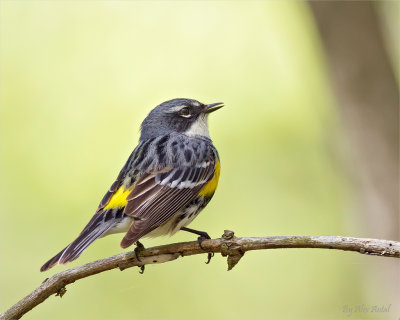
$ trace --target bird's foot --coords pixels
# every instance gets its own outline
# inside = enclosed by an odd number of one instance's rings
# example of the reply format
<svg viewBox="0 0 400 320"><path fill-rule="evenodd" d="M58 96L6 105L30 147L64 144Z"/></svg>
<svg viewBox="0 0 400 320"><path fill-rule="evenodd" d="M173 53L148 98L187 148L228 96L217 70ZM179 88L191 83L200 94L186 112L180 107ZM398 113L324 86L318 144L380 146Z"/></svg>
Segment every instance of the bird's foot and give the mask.
<svg viewBox="0 0 400 320"><path fill-rule="evenodd" d="M140 270L139 273L142 274L144 273L145 269L145 265L141 265L143 266L139 266Z"/></svg>
<svg viewBox="0 0 400 320"><path fill-rule="evenodd" d="M136 248L134 250L135 255L136 259L140 262L142 262L142 261L139 256L139 253L145 249L144 245L141 242L137 241L136 244ZM143 266L139 266L141 270L141 271L138 272L141 274L143 274L145 270L145 265L141 265Z"/></svg>
<svg viewBox="0 0 400 320"><path fill-rule="evenodd" d="M197 238L200 248L205 251L207 251L203 248L202 243L205 240L211 239L207 232L201 231L196 230L184 227L183 226L180 230L185 231L199 235L198 240ZM209 264L211 260L211 259L214 255L214 253L208 253L207 260L206 264Z"/></svg>
<svg viewBox="0 0 400 320"><path fill-rule="evenodd" d="M208 234L204 232L204 235L199 236L197 240L198 240L199 245L202 250L206 251L202 246L202 242L205 240L211 239L211 238ZM214 255L214 253L208 253L207 258L206 264L209 264L211 260Z"/></svg>

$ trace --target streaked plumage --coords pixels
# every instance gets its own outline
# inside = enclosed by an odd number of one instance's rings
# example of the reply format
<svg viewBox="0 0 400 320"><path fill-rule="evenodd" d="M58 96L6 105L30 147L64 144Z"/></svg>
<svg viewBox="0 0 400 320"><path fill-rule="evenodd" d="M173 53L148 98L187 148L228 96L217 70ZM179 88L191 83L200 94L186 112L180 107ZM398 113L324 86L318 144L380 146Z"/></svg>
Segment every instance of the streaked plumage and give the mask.
<svg viewBox="0 0 400 320"><path fill-rule="evenodd" d="M173 234L190 223L212 198L218 183L220 168L218 153L209 136L207 118L209 113L220 108L222 103L207 106L195 100L185 99L175 99L163 103L151 111L142 124L140 142L128 159L117 178L103 198L95 214L77 238L58 254L42 266L41 271L45 271L58 263L63 264L76 259L95 239L114 233L127 232L121 242L121 247L126 248L145 236L151 237L167 234Z"/></svg>

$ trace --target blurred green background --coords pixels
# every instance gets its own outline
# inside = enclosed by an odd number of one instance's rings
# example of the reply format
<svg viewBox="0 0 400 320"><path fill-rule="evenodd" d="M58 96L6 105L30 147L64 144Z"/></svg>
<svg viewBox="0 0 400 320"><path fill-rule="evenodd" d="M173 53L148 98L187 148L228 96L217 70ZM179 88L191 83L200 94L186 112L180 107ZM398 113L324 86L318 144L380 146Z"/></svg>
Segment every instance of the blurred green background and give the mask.
<svg viewBox="0 0 400 320"><path fill-rule="evenodd" d="M211 136L220 153L222 164L220 185L213 200L191 226L218 238L227 229L235 230L237 236L291 235L326 235L369 236L353 218L354 190L340 156L338 145L341 135L337 112L329 85L320 41L307 3L294 1L223 1L219 2L203 1L115 1L1 1L0 31L1 75L0 144L1 148L0 221L0 310L5 310L55 272L121 252L119 245L122 235L114 235L97 241L76 261L66 266L58 266L43 275L38 271L41 265L75 238L89 219L137 142L140 123L152 108L163 101L178 97L194 98L206 103L223 101L226 107L210 118ZM52 297L26 315L26 319L337 319L348 317L342 312L345 305L396 303L386 287L392 280L391 275L377 274L379 286L367 294L364 266L384 263L380 259L346 252L310 249L250 251L232 271L227 272L226 260L217 255L208 266L204 256L189 257L162 265L148 266L144 275L138 275L138 268L108 272L82 280L67 287L68 293L60 300ZM179 233L172 238L144 239L144 246L194 240L192 234ZM359 318L384 319L389 314L357 314Z"/></svg>

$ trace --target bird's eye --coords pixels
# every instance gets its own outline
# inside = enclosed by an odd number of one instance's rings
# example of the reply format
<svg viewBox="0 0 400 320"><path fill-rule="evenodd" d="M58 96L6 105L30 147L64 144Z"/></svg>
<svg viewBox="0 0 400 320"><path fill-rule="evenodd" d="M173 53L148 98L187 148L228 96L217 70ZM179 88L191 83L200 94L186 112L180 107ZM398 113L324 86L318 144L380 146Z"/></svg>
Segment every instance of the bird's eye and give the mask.
<svg viewBox="0 0 400 320"><path fill-rule="evenodd" d="M182 108L179 112L179 115L186 118L192 117L190 116L192 115L190 109L187 107Z"/></svg>

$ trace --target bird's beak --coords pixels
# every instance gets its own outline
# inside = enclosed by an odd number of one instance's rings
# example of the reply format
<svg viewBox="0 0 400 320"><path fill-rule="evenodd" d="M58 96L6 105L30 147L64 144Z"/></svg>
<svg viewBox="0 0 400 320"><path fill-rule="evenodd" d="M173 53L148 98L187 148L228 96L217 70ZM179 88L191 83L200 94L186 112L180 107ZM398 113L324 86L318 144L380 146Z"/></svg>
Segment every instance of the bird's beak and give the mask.
<svg viewBox="0 0 400 320"><path fill-rule="evenodd" d="M216 103L210 104L204 106L203 113L205 113L207 114L215 111L223 107L225 105L221 102Z"/></svg>

